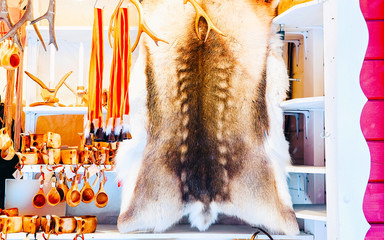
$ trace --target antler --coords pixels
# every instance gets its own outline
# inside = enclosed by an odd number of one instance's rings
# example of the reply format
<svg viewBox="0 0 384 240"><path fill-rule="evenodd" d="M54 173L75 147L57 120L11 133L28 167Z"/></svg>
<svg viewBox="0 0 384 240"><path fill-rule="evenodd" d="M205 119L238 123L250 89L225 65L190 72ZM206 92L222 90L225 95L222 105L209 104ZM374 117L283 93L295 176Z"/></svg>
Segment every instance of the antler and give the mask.
<svg viewBox="0 0 384 240"><path fill-rule="evenodd" d="M32 10L32 4L31 0L28 0L25 11L22 17L16 24L12 26L7 34L1 38L0 37L0 41L2 41L10 37L13 38L14 38L15 35L18 34L18 30L25 22L34 20L33 19ZM33 25L34 29L39 38L39 39L41 42L45 51L46 51L46 48L44 42L40 33L36 25L34 23Z"/></svg>
<svg viewBox="0 0 384 240"><path fill-rule="evenodd" d="M76 95L74 96L77 96L77 92L66 83L64 81L64 85L74 94Z"/></svg>
<svg viewBox="0 0 384 240"><path fill-rule="evenodd" d="M145 21L143 16L144 12L140 3L138 0L130 0L135 6L137 8L139 15L139 21L138 34L135 42L132 48L132 52L134 51L137 46L140 39L142 33L144 32L148 34L156 44L157 46L158 44L158 42L161 41L168 44L168 42L158 37L154 32L150 30Z"/></svg>
<svg viewBox="0 0 384 240"><path fill-rule="evenodd" d="M1 0L0 3L0 21L1 21L5 22L8 28L11 29L13 26L8 10L8 8L6 0ZM16 32L16 33L12 38L13 42L17 44L20 50L23 51L23 49L18 32Z"/></svg>
<svg viewBox="0 0 384 240"><path fill-rule="evenodd" d="M38 84L44 89L48 90L48 91L52 93L56 90L50 89L38 78L30 73L26 71L25 72L27 76L28 76L34 81Z"/></svg>
<svg viewBox="0 0 384 240"><path fill-rule="evenodd" d="M54 91L54 95L53 95L55 98L58 91L68 77L71 75L72 71L71 71L66 74L64 76L56 86Z"/></svg>
<svg viewBox="0 0 384 240"><path fill-rule="evenodd" d="M187 4L185 3L190 2L195 9L196 10L195 29L196 33L198 38L201 39L199 33L198 26L200 18L203 17L206 21L208 25L208 30L204 41L206 41L211 30L213 30L217 32L219 34L225 36L225 34L220 31L217 27L215 27L212 21L207 14L196 1L197 0L184 0L184 4Z"/></svg>
<svg viewBox="0 0 384 240"><path fill-rule="evenodd" d="M50 40L48 45L52 43L53 43L57 51L58 49L57 43L56 41L54 28L55 18L55 13L56 9L55 4L55 0L50 0L48 9L46 13L40 17L32 21L31 24L34 24L44 19L48 20L49 24L49 32Z"/></svg>

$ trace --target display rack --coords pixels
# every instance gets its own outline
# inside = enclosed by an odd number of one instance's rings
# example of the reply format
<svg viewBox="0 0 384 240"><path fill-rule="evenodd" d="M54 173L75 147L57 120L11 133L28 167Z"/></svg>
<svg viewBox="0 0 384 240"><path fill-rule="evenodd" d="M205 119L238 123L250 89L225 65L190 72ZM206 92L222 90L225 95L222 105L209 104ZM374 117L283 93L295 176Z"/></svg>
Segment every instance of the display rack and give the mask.
<svg viewBox="0 0 384 240"><path fill-rule="evenodd" d="M273 23L284 26L284 31L309 31L313 29L324 32L324 82L325 96L320 97L296 99L284 102L280 106L286 111L324 111L326 128L324 134L326 149L327 166L288 166L287 171L294 174L325 175L326 183L327 205L312 204L294 205L297 218L307 221L314 226L323 226L321 232L309 226L308 231L313 233L290 237L275 234L273 239L326 239L321 236L328 236L328 239L363 239L367 226L361 209L364 184L360 182L367 178L369 168L368 149L363 147L355 148L365 142L358 125L349 126L348 121L358 121L364 100L361 90L355 83L352 88L346 80L355 81L358 74L360 56L363 60L363 53L361 49L351 57L343 52L338 52L341 42L346 46L360 46L367 42L366 35L359 33L355 33L354 37L348 37L336 43L330 37L335 36L338 31L346 31L344 27L352 24L361 28L361 19L357 18L351 21L341 20L342 16L348 20L359 14L358 0L316 0L295 6L274 19ZM116 226L108 225L99 225L96 233L86 235L85 239L232 239L249 239L254 231L251 227L239 225L213 225L207 232L199 232L188 225L178 225L164 233L145 233L121 234L117 231ZM82 108L37 108L31 109L27 107L23 111L31 115L26 124L26 129L33 131L38 116L44 115L73 114L85 114L86 110ZM92 28L71 28L56 28L56 35L58 39L76 36L82 41L90 34ZM351 71L341 78L336 61L351 61L355 71ZM40 172L40 165L32 165L23 167L23 172ZM76 234L65 234L57 236L52 235L50 239L73 239ZM8 239L23 239L26 233L8 234ZM353 140L352 148L341 147L341 140ZM37 50L29 47L28 58L32 59ZM48 28L41 27L41 31L46 41L48 37ZM37 62L29 61L28 68L37 69ZM27 103L35 101L36 95L27 97ZM342 230L338 229L341 224L348 225L350 229ZM33 89L35 86L28 83L26 89ZM29 44L38 41L35 39L28 39ZM257 239L266 239L261 234ZM359 182L354 181L357 175ZM353 176L345 176L346 172ZM349 103L352 109L347 109Z"/></svg>

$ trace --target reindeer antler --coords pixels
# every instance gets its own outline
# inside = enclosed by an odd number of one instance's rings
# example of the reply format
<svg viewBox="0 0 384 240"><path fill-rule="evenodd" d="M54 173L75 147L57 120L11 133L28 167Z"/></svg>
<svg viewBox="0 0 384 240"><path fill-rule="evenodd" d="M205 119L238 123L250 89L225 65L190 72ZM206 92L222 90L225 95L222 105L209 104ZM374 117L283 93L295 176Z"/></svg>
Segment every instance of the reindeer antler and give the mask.
<svg viewBox="0 0 384 240"><path fill-rule="evenodd" d="M148 34L156 44L157 46L158 44L158 42L161 41L168 44L168 42L158 37L155 33L150 30L145 21L143 16L144 12L140 3L139 0L130 0L135 6L137 8L139 15L139 21L138 34L135 42L132 48L132 52L134 51L137 46L140 39L142 33L144 32Z"/></svg>
<svg viewBox="0 0 384 240"><path fill-rule="evenodd" d="M13 26L8 10L8 8L6 0L1 0L0 3L0 21L1 21L5 22L8 28L11 29ZM16 32L16 33L12 38L13 42L17 44L20 50L23 51L23 49L18 32Z"/></svg>
<svg viewBox="0 0 384 240"><path fill-rule="evenodd" d="M44 19L48 20L49 24L49 32L50 40L48 45L52 43L53 43L57 51L58 49L57 43L56 41L54 28L55 18L55 10L56 12L55 1L57 0L50 0L49 3L48 9L46 13L40 17L32 21L31 24L34 24Z"/></svg>
<svg viewBox="0 0 384 240"><path fill-rule="evenodd" d="M25 22L34 20L33 19L32 8L32 0L28 0L25 11L22 17L16 24L12 26L7 34L1 38L0 37L0 41L2 41L10 37L13 38L14 38L15 35L18 34L18 30ZM32 24L37 35L39 39L42 44L45 51L46 51L46 48L44 42L40 33L36 25L34 24Z"/></svg>
<svg viewBox="0 0 384 240"><path fill-rule="evenodd" d="M198 26L200 18L203 17L206 21L208 25L208 30L204 41L206 41L211 30L213 30L217 32L219 34L225 36L225 34L220 31L217 27L215 27L212 21L207 14L202 8L196 1L197 0L184 0L184 4L187 4L185 3L190 2L195 9L196 10L195 29L196 33L198 38L201 39L199 33Z"/></svg>

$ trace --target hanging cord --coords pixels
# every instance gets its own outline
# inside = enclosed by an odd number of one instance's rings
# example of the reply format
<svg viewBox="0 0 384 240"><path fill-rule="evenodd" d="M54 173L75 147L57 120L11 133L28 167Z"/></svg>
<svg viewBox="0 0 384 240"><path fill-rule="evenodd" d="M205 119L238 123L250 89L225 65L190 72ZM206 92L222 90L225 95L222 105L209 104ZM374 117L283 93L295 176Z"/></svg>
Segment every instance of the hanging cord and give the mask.
<svg viewBox="0 0 384 240"><path fill-rule="evenodd" d="M273 240L272 236L264 230L262 228L256 227L251 227L257 229L257 231L252 235L251 240L254 240L256 236L260 233L262 233L266 235L270 240Z"/></svg>

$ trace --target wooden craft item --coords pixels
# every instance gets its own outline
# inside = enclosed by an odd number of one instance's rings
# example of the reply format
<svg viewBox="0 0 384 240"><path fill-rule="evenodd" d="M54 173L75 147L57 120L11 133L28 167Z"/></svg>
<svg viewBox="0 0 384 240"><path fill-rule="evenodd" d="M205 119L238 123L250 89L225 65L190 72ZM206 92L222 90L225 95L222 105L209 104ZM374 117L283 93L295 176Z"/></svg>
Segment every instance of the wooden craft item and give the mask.
<svg viewBox="0 0 384 240"><path fill-rule="evenodd" d="M46 196L43 190L43 183L42 185L41 183L40 188L37 194L33 197L32 202L33 206L36 208L41 208L45 205L47 201Z"/></svg>
<svg viewBox="0 0 384 240"><path fill-rule="evenodd" d="M18 208L8 208L10 209L6 209L2 210L2 214L12 217L13 216L17 216L19 215L19 211Z"/></svg>
<svg viewBox="0 0 384 240"><path fill-rule="evenodd" d="M80 152L80 163L85 164L90 164L92 163L92 159L90 155L91 154L90 151L91 150L85 149L84 150Z"/></svg>
<svg viewBox="0 0 384 240"><path fill-rule="evenodd" d="M5 160L12 160L15 155L16 152L15 151L13 147L13 143L12 141L12 145L8 148L4 150L1 150L1 158L3 158Z"/></svg>
<svg viewBox="0 0 384 240"><path fill-rule="evenodd" d="M41 219L41 228L44 233L48 234L52 231L54 230L54 226L55 226L53 218L49 215L45 216L42 216Z"/></svg>
<svg viewBox="0 0 384 240"><path fill-rule="evenodd" d="M1 220L0 220L2 224L0 224L1 225L3 225L2 233L6 233L4 234L11 233L18 233L22 231L23 223L23 221L22 216L7 216L3 215L1 216L0 217Z"/></svg>
<svg viewBox="0 0 384 240"><path fill-rule="evenodd" d="M16 69L19 65L21 61L21 58L19 52L19 48L11 42L7 41L8 42L3 42L0 51L0 57L1 55L0 62L0 66L4 67L7 70L12 70Z"/></svg>
<svg viewBox="0 0 384 240"><path fill-rule="evenodd" d="M29 149L31 145L29 144L31 144L30 140L30 136L28 135L22 135L22 139L21 150L20 148L21 153L25 153L27 150L28 149Z"/></svg>
<svg viewBox="0 0 384 240"><path fill-rule="evenodd" d="M28 76L39 85L42 87L41 92L41 96L44 102L38 102L30 104L31 107L43 105L54 106L61 106L61 107L66 106L60 103L59 104L59 100L56 96L58 91L64 83L67 78L71 75L72 71L71 71L64 75L64 76L55 87L55 89L51 89L46 86L43 81L26 71L25 72Z"/></svg>
<svg viewBox="0 0 384 240"><path fill-rule="evenodd" d="M82 202L87 203L89 203L93 201L95 195L93 190L89 183L88 178L89 177L85 177L85 179L83 187L81 190L81 196Z"/></svg>
<svg viewBox="0 0 384 240"><path fill-rule="evenodd" d="M69 189L64 180L64 178L62 174L60 172L59 179L59 183L57 187L57 191L59 192L60 196L60 202L64 202L66 200L66 196L69 191Z"/></svg>
<svg viewBox="0 0 384 240"><path fill-rule="evenodd" d="M49 148L53 148L57 149L61 147L61 138L60 134L55 133L51 132L46 133L47 136L44 137L44 139L47 139L47 147Z"/></svg>
<svg viewBox="0 0 384 240"><path fill-rule="evenodd" d="M40 221L41 221L39 216L37 215L23 215L23 232L34 234L38 231L39 231L40 225Z"/></svg>
<svg viewBox="0 0 384 240"><path fill-rule="evenodd" d="M46 136L43 134L31 134L30 137L30 146L36 148L38 150L39 150L43 149L44 145L47 141Z"/></svg>
<svg viewBox="0 0 384 240"><path fill-rule="evenodd" d="M5 128L1 128L3 129L0 129L0 150L4 150L8 148L13 144L12 140L9 135L8 132L9 131Z"/></svg>
<svg viewBox="0 0 384 240"><path fill-rule="evenodd" d="M51 188L47 195L47 200L48 204L52 206L56 206L61 200L60 195L56 188L56 179L54 176L52 179Z"/></svg>
<svg viewBox="0 0 384 240"><path fill-rule="evenodd" d="M65 149L61 150L61 155L62 163L65 164L78 164L79 160L78 159L78 154L76 149Z"/></svg>
<svg viewBox="0 0 384 240"><path fill-rule="evenodd" d="M104 186L105 182L103 178L100 182L99 189L97 193L96 192L95 201L95 205L99 208L104 208L107 204L109 199L107 193L105 191Z"/></svg>
<svg viewBox="0 0 384 240"><path fill-rule="evenodd" d="M66 200L67 204L71 207L75 207L79 205L81 201L81 194L78 188L78 181L77 183L78 176L76 175L72 182L72 184L71 188L67 194L66 196Z"/></svg>
<svg viewBox="0 0 384 240"><path fill-rule="evenodd" d="M38 154L33 152L28 152L26 153L17 153L18 157L19 155L19 160L21 164L28 165L33 165L38 164Z"/></svg>
<svg viewBox="0 0 384 240"><path fill-rule="evenodd" d="M66 217L62 217L54 216L53 214L52 218L53 216L55 227L55 231L53 231L57 234L68 233L73 233L75 230L77 223L76 225L76 221L74 217L64 216Z"/></svg>
<svg viewBox="0 0 384 240"><path fill-rule="evenodd" d="M95 216L86 215L86 216L75 217L75 218L77 222L77 229L76 233L78 234L93 233L96 231L97 225L97 217Z"/></svg>
<svg viewBox="0 0 384 240"><path fill-rule="evenodd" d="M49 159L48 164L52 165L56 164L60 164L61 160L61 150L59 149L48 149L48 155Z"/></svg>

